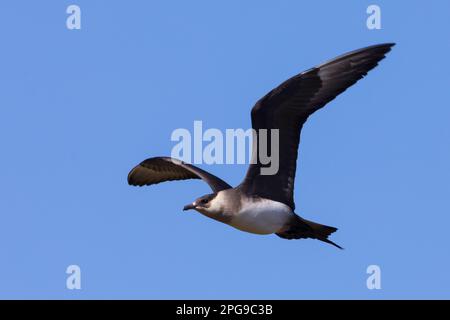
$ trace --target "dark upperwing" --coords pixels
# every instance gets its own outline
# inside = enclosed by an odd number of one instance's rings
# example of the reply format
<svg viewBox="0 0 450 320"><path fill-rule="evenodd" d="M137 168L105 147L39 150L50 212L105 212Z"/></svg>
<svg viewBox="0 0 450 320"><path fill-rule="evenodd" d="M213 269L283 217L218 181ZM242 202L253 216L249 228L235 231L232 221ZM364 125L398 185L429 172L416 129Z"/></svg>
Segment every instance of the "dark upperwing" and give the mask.
<svg viewBox="0 0 450 320"><path fill-rule="evenodd" d="M156 184L162 182L176 180L197 179L201 179L207 183L215 193L222 190L232 188L226 182L215 176L199 168L176 159L168 157L153 157L145 160L131 170L128 176L128 182L130 185L139 186Z"/></svg>
<svg viewBox="0 0 450 320"><path fill-rule="evenodd" d="M258 101L251 111L252 126L256 131L259 140L258 129L279 129L279 171L273 175L261 175L260 170L263 166L260 162L254 153L253 158L258 160L255 164L251 164L244 179L239 188L248 195L255 195L284 203L295 209L293 194L298 146L302 127L310 115L324 106L338 95L362 78L382 60L395 44L387 43L372 46L350 52L311 69L303 72L289 79L271 91ZM268 149L270 155L270 134L268 134Z"/></svg>

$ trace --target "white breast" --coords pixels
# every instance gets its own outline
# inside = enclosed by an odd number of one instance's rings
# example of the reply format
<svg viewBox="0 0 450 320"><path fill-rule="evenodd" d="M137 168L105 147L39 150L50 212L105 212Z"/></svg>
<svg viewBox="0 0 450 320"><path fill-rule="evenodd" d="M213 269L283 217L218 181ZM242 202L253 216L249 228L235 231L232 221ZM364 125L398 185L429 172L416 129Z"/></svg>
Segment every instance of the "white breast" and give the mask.
<svg viewBox="0 0 450 320"><path fill-rule="evenodd" d="M290 207L280 202L269 200L262 200L260 201L244 203L241 210L235 214L228 224L240 230L257 234L269 234L277 232L292 218L293 213Z"/></svg>

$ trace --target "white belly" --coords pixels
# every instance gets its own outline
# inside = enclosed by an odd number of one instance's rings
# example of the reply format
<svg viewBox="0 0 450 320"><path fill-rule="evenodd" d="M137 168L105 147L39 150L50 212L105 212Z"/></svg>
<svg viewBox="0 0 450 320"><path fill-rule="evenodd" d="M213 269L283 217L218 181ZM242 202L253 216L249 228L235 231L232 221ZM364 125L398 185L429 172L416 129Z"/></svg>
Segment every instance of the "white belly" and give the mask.
<svg viewBox="0 0 450 320"><path fill-rule="evenodd" d="M229 224L230 225L240 230L257 234L269 234L277 232L289 221L293 214L290 207L280 202L269 200L260 201L248 203L243 206L244 208L234 215Z"/></svg>

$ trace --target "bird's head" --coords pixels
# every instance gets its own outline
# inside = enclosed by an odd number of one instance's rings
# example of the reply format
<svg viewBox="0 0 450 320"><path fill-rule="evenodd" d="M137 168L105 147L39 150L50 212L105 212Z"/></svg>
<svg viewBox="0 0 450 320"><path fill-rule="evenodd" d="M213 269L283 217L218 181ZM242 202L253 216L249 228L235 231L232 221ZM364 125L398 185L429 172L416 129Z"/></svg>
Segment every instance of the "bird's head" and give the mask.
<svg viewBox="0 0 450 320"><path fill-rule="evenodd" d="M198 198L193 202L192 203L185 206L184 206L183 210L189 210L193 209L199 212L207 215L210 214L214 214L216 210L217 209L215 205L214 200L215 199L217 194L213 193L214 194L208 194Z"/></svg>

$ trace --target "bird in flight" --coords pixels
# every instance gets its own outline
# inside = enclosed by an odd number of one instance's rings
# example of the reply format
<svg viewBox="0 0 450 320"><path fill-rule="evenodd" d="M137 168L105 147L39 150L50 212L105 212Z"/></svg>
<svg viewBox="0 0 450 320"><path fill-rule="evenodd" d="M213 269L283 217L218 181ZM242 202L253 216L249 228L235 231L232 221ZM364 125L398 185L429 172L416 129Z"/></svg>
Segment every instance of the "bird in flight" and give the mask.
<svg viewBox="0 0 450 320"><path fill-rule="evenodd" d="M301 73L287 80L261 98L251 110L252 126L256 133L254 138L259 139L260 129L278 129L279 135L279 169L275 174L269 175L260 174L265 165L259 159L254 147L251 158L256 160L250 166L241 184L234 188L220 178L195 166L170 157L154 157L145 160L131 170L128 176L128 184L135 186L150 185L173 180L201 179L211 187L212 193L200 197L184 207L183 211L192 209L206 216L246 232L264 235L273 233L284 239L300 239L313 238L343 249L327 237L338 229L307 220L294 213L295 207L293 194L298 148L301 130L308 117L362 78L382 60L395 44L388 43L371 46L350 52Z"/></svg>

